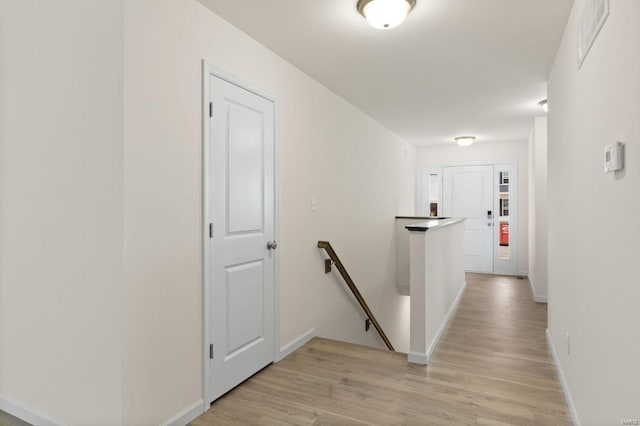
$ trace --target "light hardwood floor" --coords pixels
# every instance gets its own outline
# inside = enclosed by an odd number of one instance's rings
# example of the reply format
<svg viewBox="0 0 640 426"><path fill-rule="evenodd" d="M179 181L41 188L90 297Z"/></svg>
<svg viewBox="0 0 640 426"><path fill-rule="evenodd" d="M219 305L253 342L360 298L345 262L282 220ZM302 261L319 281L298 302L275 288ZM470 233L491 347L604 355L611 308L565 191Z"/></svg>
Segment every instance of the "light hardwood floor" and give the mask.
<svg viewBox="0 0 640 426"><path fill-rule="evenodd" d="M0 411L0 426L29 426L30 424L19 419L1 410Z"/></svg>
<svg viewBox="0 0 640 426"><path fill-rule="evenodd" d="M467 274L467 287L458 309L427 367L408 364L405 355L363 346L316 338L280 362L269 366L214 403L209 411L192 422L192 426L227 424L333 424L500 425L570 425L571 421L546 343L546 305L534 303L528 281L509 277L474 274Z"/></svg>

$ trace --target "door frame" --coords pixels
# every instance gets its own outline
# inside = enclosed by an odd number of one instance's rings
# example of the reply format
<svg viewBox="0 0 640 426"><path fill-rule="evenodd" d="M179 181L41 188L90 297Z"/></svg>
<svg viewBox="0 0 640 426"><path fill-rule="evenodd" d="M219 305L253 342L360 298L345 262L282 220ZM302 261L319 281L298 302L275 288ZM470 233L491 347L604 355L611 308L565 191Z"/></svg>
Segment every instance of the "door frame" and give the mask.
<svg viewBox="0 0 640 426"><path fill-rule="evenodd" d="M203 379L203 413L209 409L212 392L209 380L212 374L209 353L209 346L211 342L211 273L211 251L209 233L209 219L211 211L210 187L209 183L212 175L209 160L211 149L209 110L210 94L210 77L214 76L273 102L274 108L274 240L279 241L280 180L279 147L278 103L276 97L271 93L237 76L215 66L202 59L202 66L202 201L202 254L203 322L202 345ZM273 325L274 347L273 362L279 361L280 322L279 307L279 293L280 259L279 250L274 250L274 276Z"/></svg>
<svg viewBox="0 0 640 426"><path fill-rule="evenodd" d="M432 174L438 174L439 195L437 200L439 212L442 211L444 195L443 173L445 167L486 166L493 166L494 170L493 188L494 206L493 242L494 242L492 267L493 271L489 274L511 275L516 276L527 275L518 269L518 250L519 236L518 231L519 211L520 205L518 195L519 170L517 161L492 162L483 162L447 163L439 165L422 165L418 167L417 177L416 210L416 214L420 216L428 216L428 212L424 210L426 201L428 197L424 183L425 175ZM516 243L512 247L512 257L515 259L513 268L513 272L496 271L496 266L499 261L496 256L497 250L495 245L498 237L498 229L496 217L498 202L497 198L499 190L496 177L500 167L509 167L514 173L515 179L510 194L511 200L515 200L515 213L512 219L510 216L510 241L513 235Z"/></svg>

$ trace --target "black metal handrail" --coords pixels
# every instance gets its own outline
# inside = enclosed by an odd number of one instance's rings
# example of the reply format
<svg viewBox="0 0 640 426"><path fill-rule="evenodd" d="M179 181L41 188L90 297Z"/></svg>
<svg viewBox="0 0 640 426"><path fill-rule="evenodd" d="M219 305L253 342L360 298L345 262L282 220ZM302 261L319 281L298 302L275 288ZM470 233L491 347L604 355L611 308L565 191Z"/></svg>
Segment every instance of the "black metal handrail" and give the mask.
<svg viewBox="0 0 640 426"><path fill-rule="evenodd" d="M395 351L395 350L373 314L347 271L331 245L328 241L318 241L317 247L325 250L345 281L367 316L373 325L388 349L391 351ZM324 272L329 272L326 268Z"/></svg>

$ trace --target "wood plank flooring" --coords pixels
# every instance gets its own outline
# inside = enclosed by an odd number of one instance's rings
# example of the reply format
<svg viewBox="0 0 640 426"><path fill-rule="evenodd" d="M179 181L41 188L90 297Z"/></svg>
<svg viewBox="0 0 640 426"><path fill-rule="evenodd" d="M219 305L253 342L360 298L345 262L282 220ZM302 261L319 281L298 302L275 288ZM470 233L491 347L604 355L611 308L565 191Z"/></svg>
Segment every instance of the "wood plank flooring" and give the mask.
<svg viewBox="0 0 640 426"><path fill-rule="evenodd" d="M0 426L30 426L30 424L19 419L4 411L0 410Z"/></svg>
<svg viewBox="0 0 640 426"><path fill-rule="evenodd" d="M327 424L346 425L357 424L500 425L570 425L571 421L546 343L546 305L534 303L528 280L518 280L513 277L467 274L467 287L458 309L427 367L407 363L406 355L363 346L316 338L280 362L269 366L214 403L209 411L192 422L191 426L204 426L222 424Z"/></svg>

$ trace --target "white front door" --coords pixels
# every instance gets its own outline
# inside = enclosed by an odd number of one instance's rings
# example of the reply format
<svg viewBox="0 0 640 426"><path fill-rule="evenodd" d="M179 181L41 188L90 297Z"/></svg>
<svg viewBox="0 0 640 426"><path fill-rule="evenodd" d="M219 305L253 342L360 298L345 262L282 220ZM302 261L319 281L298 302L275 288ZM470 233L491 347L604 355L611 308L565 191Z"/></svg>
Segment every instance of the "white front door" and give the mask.
<svg viewBox="0 0 640 426"><path fill-rule="evenodd" d="M274 311L275 249L272 243L275 238L275 205L274 102L217 77L210 75L209 80L211 106L209 163L210 179L208 183L210 204L210 248L211 334L212 350L210 386L211 391L210 400L213 401L270 363L274 361Z"/></svg>
<svg viewBox="0 0 640 426"><path fill-rule="evenodd" d="M443 167L443 212L446 217L466 217L465 228L465 267L467 271L484 272L493 272L493 225L494 205L493 166L457 166L455 167Z"/></svg>

